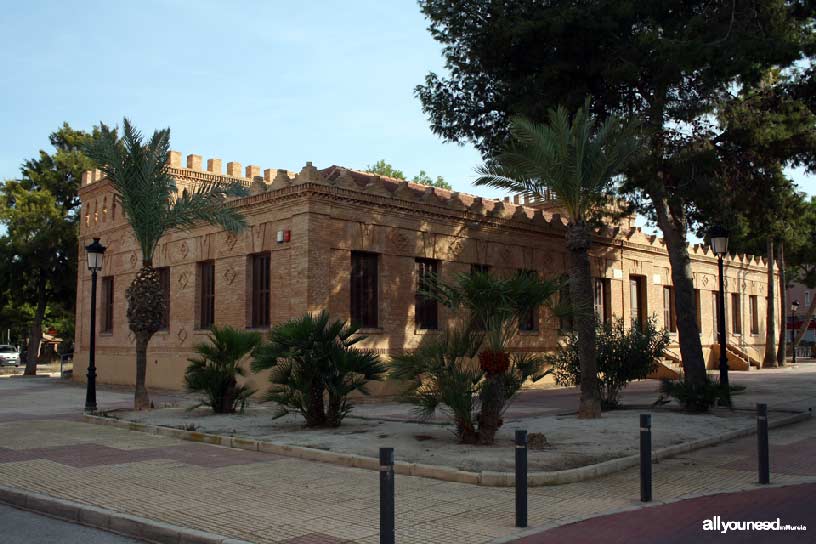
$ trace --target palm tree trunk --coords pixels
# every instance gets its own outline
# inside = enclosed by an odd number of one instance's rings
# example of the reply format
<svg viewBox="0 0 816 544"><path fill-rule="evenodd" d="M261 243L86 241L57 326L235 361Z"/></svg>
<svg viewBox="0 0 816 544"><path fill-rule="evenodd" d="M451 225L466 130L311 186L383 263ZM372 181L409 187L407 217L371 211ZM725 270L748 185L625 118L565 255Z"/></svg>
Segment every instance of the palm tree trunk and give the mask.
<svg viewBox="0 0 816 544"><path fill-rule="evenodd" d="M326 417L324 405L324 387L319 378L313 378L307 401L307 409L304 415L306 422L306 426L311 427L318 427L326 425Z"/></svg>
<svg viewBox="0 0 816 544"><path fill-rule="evenodd" d="M585 223L571 224L567 227L566 244L571 256L569 285L576 332L578 340L579 358L581 373L581 392L578 413L578 417L582 419L597 418L601 416L601 400L597 372L596 349L596 328L594 312L594 296L588 251L591 243L591 232Z"/></svg>
<svg viewBox="0 0 816 544"><path fill-rule="evenodd" d="M766 331L765 354L763 362L763 368L769 368L776 367L776 313L775 290L774 265L774 244L772 236L767 238L767 277L768 295L767 310Z"/></svg>
<svg viewBox="0 0 816 544"><path fill-rule="evenodd" d="M470 420L468 419L455 416L455 421L457 436L459 437L460 443L467 444L477 444L479 441L479 434Z"/></svg>
<svg viewBox="0 0 816 544"><path fill-rule="evenodd" d="M42 323L47 304L46 284L44 271L40 270L38 285L38 299L30 329L28 341L26 363L24 371L24 375L31 376L36 375L39 351L42 337Z"/></svg>
<svg viewBox="0 0 816 544"><path fill-rule="evenodd" d="M667 199L655 195L651 195L657 214L657 222L663 234L669 256L673 284L675 292L675 308L681 356L686 380L694 386L703 387L707 379L699 332L697 324L693 280L686 238L687 222L685 212L680 205L671 206Z"/></svg>
<svg viewBox="0 0 816 544"><path fill-rule="evenodd" d="M484 386L481 392L481 410L479 415L478 436L478 443L485 445L492 445L495 441L495 436L502 423L501 415L504 407L505 391L505 372L500 373L488 373Z"/></svg>
<svg viewBox="0 0 816 544"><path fill-rule="evenodd" d="M126 298L128 303L127 316L130 328L135 335L136 353L136 383L134 401L134 409L142 410L151 408L146 385L147 353L148 344L153 334L161 328L165 304L164 297L158 274L152 266L152 262L145 259L141 268L126 291Z"/></svg>
<svg viewBox="0 0 816 544"><path fill-rule="evenodd" d="M136 377L134 401L134 410L145 410L150 408L150 400L146 385L147 351L150 336L145 333L138 333L135 340L136 362Z"/></svg>
<svg viewBox="0 0 816 544"><path fill-rule="evenodd" d="M218 402L218 408L213 407L213 411L216 413L235 413L236 395L237 381L231 376L223 390L220 398Z"/></svg>
<svg viewBox="0 0 816 544"><path fill-rule="evenodd" d="M786 318L788 306L784 265L784 242L780 240L777 247L777 258L780 271L779 284L779 291L780 304L782 311L777 353L776 354L776 361L779 366L784 366L786 353L787 339L787 322Z"/></svg>
<svg viewBox="0 0 816 544"><path fill-rule="evenodd" d="M809 308L805 316L802 324L796 334L793 345L794 350L799 344L804 337L807 331L811 321L816 313L816 296L814 296L811 303Z"/></svg>

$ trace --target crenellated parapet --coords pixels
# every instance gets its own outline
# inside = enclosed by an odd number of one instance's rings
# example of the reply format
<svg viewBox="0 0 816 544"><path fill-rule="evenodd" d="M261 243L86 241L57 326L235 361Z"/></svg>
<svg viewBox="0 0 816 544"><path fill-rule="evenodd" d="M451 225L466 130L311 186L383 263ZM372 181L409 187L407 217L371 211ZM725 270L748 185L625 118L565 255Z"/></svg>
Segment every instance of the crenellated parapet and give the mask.
<svg viewBox="0 0 816 544"><path fill-rule="evenodd" d="M175 151L169 151L167 159L168 172L179 181L197 182L211 182L218 181L238 183L247 187L254 193L269 191L276 178L280 181L284 179L292 180L296 175L286 170L276 169L267 169L262 172L261 167L257 165L249 165L243 168L241 163L233 161L226 163L226 173L224 172L222 158L208 158L205 166L202 155L188 154L183 165L181 152ZM91 170L83 172L81 186L84 187L103 180L105 175L99 170Z"/></svg>
<svg viewBox="0 0 816 544"><path fill-rule="evenodd" d="M205 168L202 155L188 154L182 167L182 153L170 150L167 161L169 173L177 179L180 187L198 182L224 181L240 183L249 189L251 198L268 192L270 198L282 190L300 186L315 185L335 188L364 194L410 208L444 209L459 215L462 219L490 224L525 227L557 235L565 232L568 223L554 193L535 199L525 195L494 199L432 187L408 181L334 165L320 170L309 161L297 173L283 169L262 168L256 164L243 167L241 163L231 161L226 164L226 174L222 170L222 159L208 158ZM647 234L627 221L619 226L605 225L595 230L594 235L599 243L633 245L665 253L667 248L664 238ZM766 266L765 258L741 254L725 257L729 264L749 266ZM688 249L690 256L712 259L716 257L708 245L690 244ZM85 171L82 176L82 188L86 187L105 179L100 170Z"/></svg>

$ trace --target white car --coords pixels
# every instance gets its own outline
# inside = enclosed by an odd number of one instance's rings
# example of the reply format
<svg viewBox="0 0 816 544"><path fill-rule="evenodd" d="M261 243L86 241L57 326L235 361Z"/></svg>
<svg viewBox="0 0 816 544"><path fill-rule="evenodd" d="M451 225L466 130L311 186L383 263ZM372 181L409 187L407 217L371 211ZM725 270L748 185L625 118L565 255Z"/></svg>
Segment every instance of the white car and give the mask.
<svg viewBox="0 0 816 544"><path fill-rule="evenodd" d="M8 345L0 345L0 366L4 365L15 366L20 366L20 355L16 347Z"/></svg>

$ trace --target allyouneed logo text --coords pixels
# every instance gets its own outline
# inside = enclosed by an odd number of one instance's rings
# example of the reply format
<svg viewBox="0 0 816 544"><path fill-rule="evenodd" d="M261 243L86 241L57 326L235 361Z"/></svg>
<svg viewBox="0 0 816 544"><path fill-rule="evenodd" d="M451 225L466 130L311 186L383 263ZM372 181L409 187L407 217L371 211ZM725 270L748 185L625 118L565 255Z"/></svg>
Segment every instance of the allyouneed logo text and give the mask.
<svg viewBox="0 0 816 544"><path fill-rule="evenodd" d="M714 516L710 519L703 520L703 531L717 531L724 534L728 532L741 531L806 531L806 526L802 525L798 525L782 524L780 517L773 521L723 521L720 516Z"/></svg>

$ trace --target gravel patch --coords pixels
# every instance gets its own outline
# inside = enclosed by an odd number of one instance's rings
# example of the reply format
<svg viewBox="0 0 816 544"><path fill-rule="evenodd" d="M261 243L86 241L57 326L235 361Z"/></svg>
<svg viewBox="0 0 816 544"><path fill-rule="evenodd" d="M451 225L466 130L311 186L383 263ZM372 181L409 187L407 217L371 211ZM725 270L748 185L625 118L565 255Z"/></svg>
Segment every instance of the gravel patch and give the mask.
<svg viewBox="0 0 816 544"><path fill-rule="evenodd" d="M606 413L599 420L579 420L573 415L540 415L506 420L493 446L475 446L458 444L451 425L348 417L339 429L310 429L303 427L302 418L293 414L274 420L275 409L266 405L253 405L244 414L216 415L203 407L191 411L181 407L160 408L145 412L116 412L115 416L129 421L180 428L214 434L245 437L276 443L375 457L380 447L393 447L398 461L446 466L468 471L512 471L514 464L513 434L516 429L525 429L531 433L543 433L546 443L543 448L529 450L529 466L531 471L563 470L592 464L637 453L639 446L639 413L652 413L653 449L720 435L726 432L745 428L754 425L754 415L747 412L716 409L708 414L690 414L669 408L646 410L618 410Z"/></svg>

